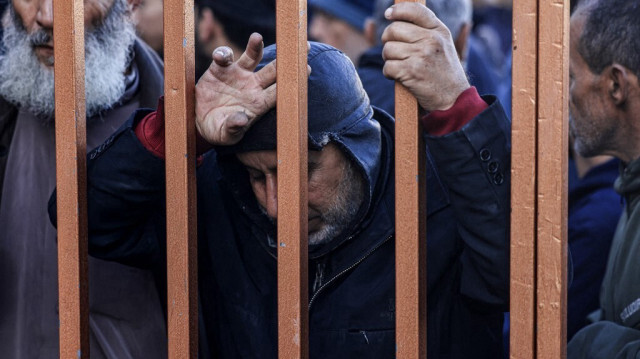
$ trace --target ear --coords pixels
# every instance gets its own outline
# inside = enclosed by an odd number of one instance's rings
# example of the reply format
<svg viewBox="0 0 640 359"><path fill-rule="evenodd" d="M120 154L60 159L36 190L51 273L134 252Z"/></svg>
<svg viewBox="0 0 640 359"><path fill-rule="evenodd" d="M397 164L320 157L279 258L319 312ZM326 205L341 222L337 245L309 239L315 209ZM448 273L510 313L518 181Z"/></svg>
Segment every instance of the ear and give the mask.
<svg viewBox="0 0 640 359"><path fill-rule="evenodd" d="M198 30L198 39L201 44L206 44L210 42L215 38L216 32L218 25L214 17L211 9L207 7L203 7L200 12L200 17L197 22Z"/></svg>
<svg viewBox="0 0 640 359"><path fill-rule="evenodd" d="M632 73L625 67L619 64L615 63L606 68L603 72L608 92L611 99L617 107L618 106L623 105L627 100L629 96L632 84L631 81Z"/></svg>
<svg viewBox="0 0 640 359"><path fill-rule="evenodd" d="M377 44L380 40L381 39L377 39L377 27L375 22L372 18L368 18L365 20L364 27L364 36L369 45L369 46L373 46Z"/></svg>
<svg viewBox="0 0 640 359"><path fill-rule="evenodd" d="M469 23L466 23L461 26L460 31L456 39L454 39L454 44L459 58L463 64L466 59L467 54L468 40L470 34L471 26Z"/></svg>

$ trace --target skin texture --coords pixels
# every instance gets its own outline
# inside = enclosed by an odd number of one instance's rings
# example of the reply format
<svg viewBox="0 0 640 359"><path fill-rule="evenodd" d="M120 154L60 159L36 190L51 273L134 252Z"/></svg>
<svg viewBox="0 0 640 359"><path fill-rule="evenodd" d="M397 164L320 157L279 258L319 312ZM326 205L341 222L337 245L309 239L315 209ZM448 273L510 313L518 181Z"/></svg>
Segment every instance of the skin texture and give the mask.
<svg viewBox="0 0 640 359"><path fill-rule="evenodd" d="M310 37L318 41L332 46L344 52L350 59L352 63L357 64L358 59L364 51L375 43L368 40L364 32L357 29L346 22L339 19L319 10L315 10L309 28L309 33Z"/></svg>
<svg viewBox="0 0 640 359"><path fill-rule="evenodd" d="M630 162L640 156L640 146L637 139L640 134L640 121L636 120L640 108L640 89L637 76L631 71L618 63L613 63L604 68L600 74L593 73L578 50L578 43L583 31L586 17L590 8L584 7L578 9L571 19L569 107L570 115L570 129L576 152L582 156L587 157L598 155L611 155L619 158L624 162Z"/></svg>
<svg viewBox="0 0 640 359"><path fill-rule="evenodd" d="M470 86L448 29L434 14L431 10L418 3L405 2L391 6L385 13L385 17L393 23L386 28L382 36L382 40L384 44L383 55L385 62L383 72L386 77L399 81L416 97L421 107L427 111L444 110L451 108L459 95Z"/></svg>
<svg viewBox="0 0 640 359"><path fill-rule="evenodd" d="M336 202L339 192L339 185L344 176L344 171L347 160L340 150L333 144L329 144L320 151L310 151L308 155L309 170L308 174L309 234L317 232L327 225L325 215ZM277 158L276 151L254 151L238 154L237 157L249 173L249 180L258 203L272 220L276 220L278 215L277 210Z"/></svg>
<svg viewBox="0 0 640 359"><path fill-rule="evenodd" d="M43 30L53 35L53 0L12 0L12 4L26 31L30 34L38 30ZM84 5L85 14L84 18L85 22L85 30L90 30L97 26L106 16L109 10L113 4L113 0L85 0ZM49 60L53 54L53 36L47 44L36 46L34 50L40 62L46 66L52 67L53 65ZM129 3L135 7L141 0L130 0Z"/></svg>

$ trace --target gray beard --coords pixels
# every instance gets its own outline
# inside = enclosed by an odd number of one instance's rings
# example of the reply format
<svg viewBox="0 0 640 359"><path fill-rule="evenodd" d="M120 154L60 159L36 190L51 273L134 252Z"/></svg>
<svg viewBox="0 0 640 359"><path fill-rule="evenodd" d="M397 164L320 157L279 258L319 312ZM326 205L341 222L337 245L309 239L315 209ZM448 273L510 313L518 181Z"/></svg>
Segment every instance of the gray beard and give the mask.
<svg viewBox="0 0 640 359"><path fill-rule="evenodd" d="M334 200L330 207L326 212L321 214L324 225L321 229L308 236L308 244L311 246L328 243L346 230L350 224L351 225L357 214L364 199L364 181L360 173L356 171L352 163L347 159L343 173L343 175L337 190L337 194L334 198ZM269 218L272 223L277 227L277 221L268 216L266 209L260 205L259 207L262 213Z"/></svg>
<svg viewBox="0 0 640 359"><path fill-rule="evenodd" d="M353 164L347 159L342 178L338 187L336 196L332 204L327 212L321 214L323 220L325 224L322 228L309 236L309 245L316 245L328 243L346 230L348 226L352 224L364 199L364 182L360 173L356 171Z"/></svg>
<svg viewBox="0 0 640 359"><path fill-rule="evenodd" d="M86 117L92 117L114 106L121 98L126 90L125 73L131 60L131 48L136 38L135 29L129 18L129 12L126 0L116 0L102 23L94 30L85 32L85 83ZM55 107L54 88L54 71L40 63L34 51L34 45L48 43L51 33L41 29L29 35L10 3L3 19L4 34L3 39L5 52L0 58L0 96L17 106L25 108L38 117L48 121L53 121ZM51 58L47 61L51 66L55 59Z"/></svg>

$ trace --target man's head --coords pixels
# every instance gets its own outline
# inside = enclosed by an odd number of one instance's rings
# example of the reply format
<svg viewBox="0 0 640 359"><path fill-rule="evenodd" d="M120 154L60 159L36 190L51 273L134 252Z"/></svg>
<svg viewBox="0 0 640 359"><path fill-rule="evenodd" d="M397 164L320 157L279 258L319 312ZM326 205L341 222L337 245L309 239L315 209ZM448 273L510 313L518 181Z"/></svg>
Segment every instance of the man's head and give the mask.
<svg viewBox="0 0 640 359"><path fill-rule="evenodd" d="M324 244L355 229L370 206L380 166L381 140L380 124L374 117L374 112L364 91L353 65L345 55L333 48L319 43L311 43L308 60L312 70L308 83L308 121L309 165L308 169L309 231L310 244ZM220 164L225 176L237 190L237 193L253 193L248 202L255 202L274 223L277 218L277 203L276 110L272 109L254 123L237 145L217 147ZM260 69L275 58L275 46L265 48L264 58L256 70ZM386 116L376 112L376 116Z"/></svg>
<svg viewBox="0 0 640 359"><path fill-rule="evenodd" d="M361 54L368 48L373 45L366 33L368 30L368 25L367 20L371 15L373 11L373 0L312 0L308 2L313 10L313 14L309 28L309 34L312 39L328 44L342 51L350 58L353 63L356 63Z"/></svg>
<svg viewBox="0 0 640 359"><path fill-rule="evenodd" d="M471 28L473 10L471 0L426 0L426 5L445 25L451 33L459 58L463 61L465 60L468 46L467 43ZM394 4L394 0L376 0L375 11L373 17L373 22L375 29L376 36L375 41L380 45L382 35L389 22L384 15L385 10Z"/></svg>
<svg viewBox="0 0 640 359"><path fill-rule="evenodd" d="M329 143L319 151L308 151L308 218L309 244L313 245L325 243L334 238L346 229L356 215L363 201L364 195L364 186L362 177L338 147L334 144ZM251 187L258 203L264 213L275 222L277 218L277 156L275 150L245 152L237 154L239 160L247 170Z"/></svg>
<svg viewBox="0 0 640 359"><path fill-rule="evenodd" d="M636 137L640 132L640 123L638 115L640 108L640 87L638 81L640 74L640 28L637 21L640 17L640 5L635 0L600 0L596 1L582 1L571 17L570 56L570 128L577 152L586 157L601 154L611 154L627 162L640 156L640 147Z"/></svg>
<svg viewBox="0 0 640 359"><path fill-rule="evenodd" d="M13 0L3 18L5 54L0 59L0 96L17 105L26 108L35 115L47 119L52 119L55 107L53 77L54 56L53 51L53 7L52 0ZM91 116L109 108L121 98L125 90L125 74L131 59L130 49L135 39L135 29L130 20L130 4L125 0L85 0L85 37L86 105L87 115Z"/></svg>

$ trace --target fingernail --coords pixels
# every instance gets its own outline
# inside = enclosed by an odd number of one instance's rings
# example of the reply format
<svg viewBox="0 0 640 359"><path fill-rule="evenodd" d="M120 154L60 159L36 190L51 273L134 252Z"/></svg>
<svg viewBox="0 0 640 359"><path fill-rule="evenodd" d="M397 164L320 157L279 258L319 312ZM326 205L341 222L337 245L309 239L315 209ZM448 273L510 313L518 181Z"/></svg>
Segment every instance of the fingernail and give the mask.
<svg viewBox="0 0 640 359"><path fill-rule="evenodd" d="M393 8L391 7L389 7L385 12L384 14L385 18L390 19L393 11Z"/></svg>

